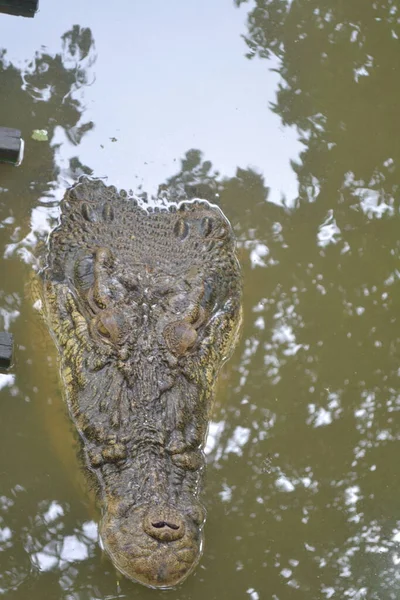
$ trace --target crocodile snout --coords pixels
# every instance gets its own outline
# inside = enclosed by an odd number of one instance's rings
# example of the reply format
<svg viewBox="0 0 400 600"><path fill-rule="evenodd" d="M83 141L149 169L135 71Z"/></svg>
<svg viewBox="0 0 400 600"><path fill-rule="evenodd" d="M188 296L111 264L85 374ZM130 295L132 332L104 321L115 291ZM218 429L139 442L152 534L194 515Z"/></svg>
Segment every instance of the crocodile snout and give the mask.
<svg viewBox="0 0 400 600"><path fill-rule="evenodd" d="M129 578L153 588L166 588L174 586L184 580L198 562L202 549L202 519L198 520L196 510L191 511L189 507L180 508L164 505L143 505L126 511L111 511L104 514L101 526L101 536L104 547L116 567Z"/></svg>
<svg viewBox="0 0 400 600"><path fill-rule="evenodd" d="M161 542L168 542L177 540L183 537L185 533L185 523L184 519L177 510L169 507L152 507L143 520L143 528L146 533L155 539Z"/></svg>

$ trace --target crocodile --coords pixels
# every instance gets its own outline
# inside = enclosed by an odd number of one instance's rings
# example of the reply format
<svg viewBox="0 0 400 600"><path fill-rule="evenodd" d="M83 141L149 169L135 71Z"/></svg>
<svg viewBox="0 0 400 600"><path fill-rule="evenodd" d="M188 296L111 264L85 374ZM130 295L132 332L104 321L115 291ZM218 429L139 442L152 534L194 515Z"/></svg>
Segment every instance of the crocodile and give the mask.
<svg viewBox="0 0 400 600"><path fill-rule="evenodd" d="M88 476L94 474L101 512L99 530L101 546L119 571L132 580L154 588L169 588L184 580L197 564L202 552L205 510L199 498L205 463L204 449L216 378L221 366L230 355L238 337L241 319L241 276L232 228L220 208L203 200L145 203L99 180L85 177L67 190L62 201L59 225L50 234L44 263L40 271L41 310L59 352L61 384L69 413L79 435Z"/></svg>

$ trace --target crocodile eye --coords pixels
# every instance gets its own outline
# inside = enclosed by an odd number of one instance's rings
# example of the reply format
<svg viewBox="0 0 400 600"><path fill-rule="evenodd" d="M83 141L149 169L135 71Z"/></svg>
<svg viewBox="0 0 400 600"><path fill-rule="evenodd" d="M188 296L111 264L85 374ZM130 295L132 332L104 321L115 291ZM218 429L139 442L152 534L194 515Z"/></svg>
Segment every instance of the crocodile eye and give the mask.
<svg viewBox="0 0 400 600"><path fill-rule="evenodd" d="M120 323L117 322L121 319L117 320L116 316L110 311L103 311L97 318L96 323L96 327L99 334L106 339L110 339L114 342L118 342L121 334L121 330Z"/></svg>
<svg viewBox="0 0 400 600"><path fill-rule="evenodd" d="M97 323L97 329L100 334L105 337L110 338L111 336L109 330L106 328L101 319L99 319L99 321Z"/></svg>
<svg viewBox="0 0 400 600"><path fill-rule="evenodd" d="M193 326L184 321L177 321L177 322L168 324L164 329L163 335L168 347L172 353L179 356L185 354L185 352L193 346L197 338L197 333Z"/></svg>
<svg viewBox="0 0 400 600"><path fill-rule="evenodd" d="M199 451L188 451L186 452L180 453L172 455L172 460L175 465L182 468L186 470L194 471L200 469L203 465L204 461L203 454Z"/></svg>
<svg viewBox="0 0 400 600"><path fill-rule="evenodd" d="M186 220L182 218L181 218L176 221L176 222L174 226L174 232L175 236L182 240L186 238L189 232L189 228L188 224Z"/></svg>
<svg viewBox="0 0 400 600"><path fill-rule="evenodd" d="M214 224L213 219L210 217L203 217L203 218L200 223L200 233L205 237L209 236L212 231Z"/></svg>
<svg viewBox="0 0 400 600"><path fill-rule="evenodd" d="M216 238L221 239L225 238L228 234L228 229L225 225L221 224L221 225L217 231L216 230L215 236Z"/></svg>
<svg viewBox="0 0 400 600"><path fill-rule="evenodd" d="M194 505L187 508L186 512L191 519L192 517L192 519L196 525L201 526L204 522L206 517L206 513L204 508L199 504L200 505Z"/></svg>

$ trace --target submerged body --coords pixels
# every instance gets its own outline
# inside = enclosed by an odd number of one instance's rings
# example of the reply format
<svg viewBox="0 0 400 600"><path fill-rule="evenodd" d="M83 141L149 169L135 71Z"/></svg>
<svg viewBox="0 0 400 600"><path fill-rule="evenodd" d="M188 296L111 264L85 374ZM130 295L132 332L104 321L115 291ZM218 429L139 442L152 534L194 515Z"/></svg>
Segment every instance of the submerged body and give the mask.
<svg viewBox="0 0 400 600"><path fill-rule="evenodd" d="M170 587L183 580L197 563L201 553L204 510L198 499L204 460L203 451L212 402L214 384L221 365L231 352L237 338L241 315L241 282L231 226L218 208L202 201L163 206L152 211L141 207L132 199L99 181L84 179L67 192L62 204L61 224L51 233L47 261L41 273L43 285L42 302L43 312L60 353L62 380L69 411L82 440L87 465L97 478L102 514L100 534L104 548L117 568L128 577L154 587Z"/></svg>

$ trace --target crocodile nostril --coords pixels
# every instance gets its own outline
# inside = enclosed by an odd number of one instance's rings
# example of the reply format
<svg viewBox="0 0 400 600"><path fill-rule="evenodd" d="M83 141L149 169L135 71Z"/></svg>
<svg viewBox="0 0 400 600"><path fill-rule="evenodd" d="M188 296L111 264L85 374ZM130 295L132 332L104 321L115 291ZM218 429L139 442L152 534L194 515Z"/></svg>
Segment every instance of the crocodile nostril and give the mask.
<svg viewBox="0 0 400 600"><path fill-rule="evenodd" d="M178 530L180 526L181 525L177 525L177 524L164 521L159 521L157 522L152 522L152 526L156 528L159 528L168 527L174 530Z"/></svg>
<svg viewBox="0 0 400 600"><path fill-rule="evenodd" d="M162 506L164 507L151 507L143 521L143 527L146 533L158 541L167 542L177 540L183 537L185 533L185 522L184 518L179 511L172 507Z"/></svg>

